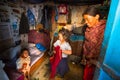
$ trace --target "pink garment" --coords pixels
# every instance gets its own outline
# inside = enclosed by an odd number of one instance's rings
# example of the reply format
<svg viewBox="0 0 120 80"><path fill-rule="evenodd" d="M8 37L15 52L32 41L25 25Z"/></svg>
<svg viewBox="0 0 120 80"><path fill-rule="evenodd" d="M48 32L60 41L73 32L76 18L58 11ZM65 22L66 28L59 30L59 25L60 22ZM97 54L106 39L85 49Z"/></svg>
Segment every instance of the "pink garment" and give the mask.
<svg viewBox="0 0 120 80"><path fill-rule="evenodd" d="M24 80L24 75L22 75L16 80Z"/></svg>
<svg viewBox="0 0 120 80"><path fill-rule="evenodd" d="M93 80L94 73L95 69L95 66L94 65L88 66L90 65L86 65L84 71L83 80Z"/></svg>
<svg viewBox="0 0 120 80"><path fill-rule="evenodd" d="M53 57L50 58L51 68L50 78L54 78L55 76L57 67L61 59L62 55L62 51L60 50L60 46L57 46L54 48L56 52Z"/></svg>

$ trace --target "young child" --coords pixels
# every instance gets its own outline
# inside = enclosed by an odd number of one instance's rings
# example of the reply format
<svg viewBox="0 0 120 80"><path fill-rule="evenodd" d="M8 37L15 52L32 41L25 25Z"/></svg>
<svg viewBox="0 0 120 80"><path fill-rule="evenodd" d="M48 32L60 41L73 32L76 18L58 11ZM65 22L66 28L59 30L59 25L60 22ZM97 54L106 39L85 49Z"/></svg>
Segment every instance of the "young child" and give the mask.
<svg viewBox="0 0 120 80"><path fill-rule="evenodd" d="M56 50L60 50L58 51L55 52L54 50L55 53L58 52L58 53L61 52L61 55L60 54L59 57L61 56L61 59L60 60L58 64L57 65L56 74L59 74L60 77L64 77L65 73L68 72L69 68L68 66L67 59L68 55L72 54L71 46L70 45L67 41L69 35L69 31L63 28L63 29L60 30L58 34L59 39L54 43L54 46ZM53 65L56 64L55 62ZM52 68L52 65L51 66Z"/></svg>
<svg viewBox="0 0 120 80"><path fill-rule="evenodd" d="M23 73L25 77L25 79L27 75L29 78L30 65L30 59L29 52L27 48L23 48L21 51L21 54L19 58L18 58L16 62L17 68L18 71Z"/></svg>

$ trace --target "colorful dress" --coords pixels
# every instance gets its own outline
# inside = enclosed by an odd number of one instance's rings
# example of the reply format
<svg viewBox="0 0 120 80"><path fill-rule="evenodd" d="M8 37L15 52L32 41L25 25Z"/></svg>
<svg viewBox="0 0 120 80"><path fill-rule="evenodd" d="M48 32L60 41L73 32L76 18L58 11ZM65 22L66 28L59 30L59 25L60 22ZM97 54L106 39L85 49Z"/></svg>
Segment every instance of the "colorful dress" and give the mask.
<svg viewBox="0 0 120 80"><path fill-rule="evenodd" d="M86 57L87 61L87 63L85 67L84 72L83 80L93 80L94 73L95 69L95 65L91 64L90 66L89 61L90 59L91 61L91 59L96 61L98 59L100 52L100 50L103 39L105 26L106 25L106 21L102 20L98 23L98 24L92 27L88 27L86 28L85 37L85 41L83 47L83 53Z"/></svg>
<svg viewBox="0 0 120 80"><path fill-rule="evenodd" d="M85 41L83 47L83 54L87 55L86 56L90 55L92 57L98 57L100 53L101 44L103 39L105 26L106 21L102 20L98 23L100 24L98 24L93 27L87 27L85 33Z"/></svg>

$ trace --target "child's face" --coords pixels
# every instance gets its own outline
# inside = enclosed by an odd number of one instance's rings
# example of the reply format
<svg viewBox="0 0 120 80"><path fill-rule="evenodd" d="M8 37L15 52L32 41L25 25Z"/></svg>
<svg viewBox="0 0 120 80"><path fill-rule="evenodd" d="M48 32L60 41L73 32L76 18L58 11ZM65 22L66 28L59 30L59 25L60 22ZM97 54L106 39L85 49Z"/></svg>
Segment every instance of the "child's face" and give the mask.
<svg viewBox="0 0 120 80"><path fill-rule="evenodd" d="M23 57L26 58L28 57L28 51L26 49L23 53Z"/></svg>
<svg viewBox="0 0 120 80"><path fill-rule="evenodd" d="M59 39L62 43L64 40L63 35L60 33L58 35L59 37Z"/></svg>

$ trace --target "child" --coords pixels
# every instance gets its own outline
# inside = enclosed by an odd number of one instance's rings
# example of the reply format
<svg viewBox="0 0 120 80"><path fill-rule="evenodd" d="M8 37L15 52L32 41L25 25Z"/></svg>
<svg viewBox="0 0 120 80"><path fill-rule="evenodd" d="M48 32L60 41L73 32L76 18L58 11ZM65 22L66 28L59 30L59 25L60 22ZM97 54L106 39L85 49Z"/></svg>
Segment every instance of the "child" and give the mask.
<svg viewBox="0 0 120 80"><path fill-rule="evenodd" d="M21 50L21 54L19 58L18 58L16 62L17 68L18 71L23 73L25 77L25 79L27 75L29 78L30 65L30 58L28 49L25 48Z"/></svg>
<svg viewBox="0 0 120 80"><path fill-rule="evenodd" d="M68 66L67 59L68 55L72 54L71 46L70 45L67 41L69 35L69 31L63 28L63 29L60 30L58 34L59 40L57 40L54 44L55 49L58 50L60 50L55 52L55 53L58 52L59 53L60 51L61 54L61 58L58 64L57 65L56 73L60 75L62 77L64 77L65 73L68 72L69 68ZM59 56L60 58L60 55ZM56 58L55 57L55 59L56 59ZM55 63L54 62L54 64L55 64ZM52 65L51 66L52 68ZM51 71L51 73L52 73L52 72ZM51 76L51 75L50 74L50 76Z"/></svg>

